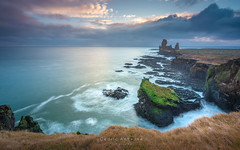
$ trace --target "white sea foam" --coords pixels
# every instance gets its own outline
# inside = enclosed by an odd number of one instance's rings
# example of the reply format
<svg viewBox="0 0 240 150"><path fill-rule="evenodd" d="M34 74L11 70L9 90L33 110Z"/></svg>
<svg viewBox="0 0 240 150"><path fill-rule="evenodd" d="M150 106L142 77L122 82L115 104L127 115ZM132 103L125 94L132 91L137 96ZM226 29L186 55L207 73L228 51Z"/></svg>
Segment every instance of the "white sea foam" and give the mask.
<svg viewBox="0 0 240 150"><path fill-rule="evenodd" d="M15 111L14 112L14 113L18 113L24 111L33 107L37 105L38 104L33 104L22 108Z"/></svg>
<svg viewBox="0 0 240 150"><path fill-rule="evenodd" d="M47 104L52 101L54 101L64 97L67 97L72 95L76 92L87 86L88 85L84 85L80 87L76 89L75 89L71 92L67 94L63 95L55 96L50 97L48 100L44 101L37 106L31 113L32 114L37 112L41 109Z"/></svg>

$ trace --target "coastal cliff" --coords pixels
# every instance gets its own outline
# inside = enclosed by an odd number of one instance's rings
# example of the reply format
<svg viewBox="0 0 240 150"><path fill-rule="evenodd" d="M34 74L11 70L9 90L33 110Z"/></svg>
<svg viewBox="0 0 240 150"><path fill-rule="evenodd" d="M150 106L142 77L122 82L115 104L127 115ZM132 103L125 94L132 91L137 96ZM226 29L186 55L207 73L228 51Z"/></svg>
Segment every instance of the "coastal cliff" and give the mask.
<svg viewBox="0 0 240 150"><path fill-rule="evenodd" d="M231 60L226 63L216 67L209 68L207 75L205 87L206 89L205 93L205 97L207 100L215 102L219 107L225 110L236 111L240 110L240 57L239 59Z"/></svg>
<svg viewBox="0 0 240 150"><path fill-rule="evenodd" d="M161 87L152 83L147 79L143 79L139 88L138 93L139 102L138 103L134 105L134 107L138 115L148 120L154 124L160 127L166 126L172 123L173 123L173 117L178 115L181 113L200 108L200 104L199 101L194 102L184 101L171 89L169 88Z"/></svg>

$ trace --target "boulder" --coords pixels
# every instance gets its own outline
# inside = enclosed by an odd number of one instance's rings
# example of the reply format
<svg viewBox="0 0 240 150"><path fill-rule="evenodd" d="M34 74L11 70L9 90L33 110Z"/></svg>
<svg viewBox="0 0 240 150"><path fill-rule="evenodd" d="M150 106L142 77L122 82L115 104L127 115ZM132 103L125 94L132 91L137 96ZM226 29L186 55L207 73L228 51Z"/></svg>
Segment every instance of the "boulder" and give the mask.
<svg viewBox="0 0 240 150"><path fill-rule="evenodd" d="M34 121L32 117L28 116L22 116L20 121L18 125L18 126L15 127L16 132L17 131L22 130L26 130L30 132L32 132L43 133L43 132L40 127L38 123L39 122Z"/></svg>
<svg viewBox="0 0 240 150"><path fill-rule="evenodd" d="M150 82L148 79L144 78L142 82L138 91L138 95L139 101L138 103L134 105L137 115L138 115L148 120L154 124L160 127L166 126L172 123L173 123L173 118L181 113L199 108L200 108L200 103L199 101L193 102L183 101L173 90L169 88L161 87Z"/></svg>
<svg viewBox="0 0 240 150"><path fill-rule="evenodd" d="M11 106L5 105L1 105L0 108L0 130L13 130L14 128L15 123L15 119L14 114L11 108L9 107Z"/></svg>
<svg viewBox="0 0 240 150"><path fill-rule="evenodd" d="M236 111L240 110L240 57L239 59L231 60L226 63L221 65L217 67L212 67L208 69L208 71L205 85L205 89L206 89L204 93L205 97L208 101L212 101L214 102L221 108L228 111Z"/></svg>
<svg viewBox="0 0 240 150"><path fill-rule="evenodd" d="M116 90L108 89L110 90L104 89L103 91L103 95L104 95L108 97L112 97L117 99L121 99L125 98L128 94L129 93L128 90L118 87Z"/></svg>

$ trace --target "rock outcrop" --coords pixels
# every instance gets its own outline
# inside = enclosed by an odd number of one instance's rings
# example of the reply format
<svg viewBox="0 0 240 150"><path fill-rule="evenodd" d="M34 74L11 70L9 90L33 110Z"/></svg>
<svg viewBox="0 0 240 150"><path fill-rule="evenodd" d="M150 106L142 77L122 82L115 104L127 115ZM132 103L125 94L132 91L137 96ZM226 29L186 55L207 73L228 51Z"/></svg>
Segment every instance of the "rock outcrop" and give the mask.
<svg viewBox="0 0 240 150"><path fill-rule="evenodd" d="M14 114L11 108L9 107L11 106L5 105L1 105L0 108L0 130L13 130L14 128L15 123L15 119Z"/></svg>
<svg viewBox="0 0 240 150"><path fill-rule="evenodd" d="M34 132L41 133L43 132L40 127L38 123L39 122L34 121L32 117L28 116L22 116L20 121L18 125L18 126L15 127L16 132L17 131L22 130L26 130L30 132Z"/></svg>
<svg viewBox="0 0 240 150"><path fill-rule="evenodd" d="M236 111L240 110L240 57L239 59L231 60L226 63L214 68L215 67L209 68L205 85L206 89L205 93L205 97L207 100L215 102L219 107L225 110Z"/></svg>
<svg viewBox="0 0 240 150"><path fill-rule="evenodd" d="M161 45L159 47L159 51L162 50L179 50L179 43L176 43L175 48L172 48L172 45L167 46L169 45L167 45L167 40L165 39L163 39Z"/></svg>
<svg viewBox="0 0 240 150"><path fill-rule="evenodd" d="M195 60L191 59L177 58L175 59L173 59L171 63L171 66L176 69L183 72L188 75L192 78L201 79L199 80L205 81L206 79L207 73L209 66L209 65L201 63L199 63Z"/></svg>
<svg viewBox="0 0 240 150"><path fill-rule="evenodd" d="M175 48L175 50L179 50L179 43L176 43Z"/></svg>
<svg viewBox="0 0 240 150"><path fill-rule="evenodd" d="M116 90L108 89L110 90L104 89L103 91L103 95L106 95L104 96L115 98L119 100L120 99L121 99L125 98L128 94L129 93L128 90L118 87Z"/></svg>
<svg viewBox="0 0 240 150"><path fill-rule="evenodd" d="M181 113L199 108L200 108L200 104L199 101L193 102L183 101L172 89L158 86L152 83L147 79L143 79L139 89L138 91L138 95L139 101L138 103L134 105L134 107L138 115L148 120L154 124L160 127L166 126L172 123L173 121L173 117L178 115Z"/></svg>

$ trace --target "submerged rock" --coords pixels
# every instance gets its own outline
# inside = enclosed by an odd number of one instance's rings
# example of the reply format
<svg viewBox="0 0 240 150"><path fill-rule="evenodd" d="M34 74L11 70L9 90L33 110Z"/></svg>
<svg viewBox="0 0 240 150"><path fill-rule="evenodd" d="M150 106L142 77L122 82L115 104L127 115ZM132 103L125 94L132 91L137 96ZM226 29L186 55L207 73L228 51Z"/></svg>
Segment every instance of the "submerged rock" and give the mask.
<svg viewBox="0 0 240 150"><path fill-rule="evenodd" d="M140 69L147 68L145 66L141 65L137 64L139 65L134 66L126 65L123 67L127 68L131 68Z"/></svg>
<svg viewBox="0 0 240 150"><path fill-rule="evenodd" d="M219 107L225 110L236 111L240 110L240 57L239 59L231 60L226 63L214 68L209 68L208 70L206 82L205 86L206 90L205 93L205 97L207 100L215 102Z"/></svg>
<svg viewBox="0 0 240 150"><path fill-rule="evenodd" d="M115 72L123 72L123 70L115 70Z"/></svg>
<svg viewBox="0 0 240 150"><path fill-rule="evenodd" d="M183 101L173 90L169 88L161 87L152 83L147 79L143 79L139 89L138 91L138 95L139 101L138 103L134 105L134 107L138 115L148 120L154 124L160 127L166 126L172 123L173 123L173 117L178 115L181 113L199 108L200 108L200 104L199 101L193 102Z"/></svg>
<svg viewBox="0 0 240 150"><path fill-rule="evenodd" d="M134 65L131 63L125 63L125 65Z"/></svg>
<svg viewBox="0 0 240 150"><path fill-rule="evenodd" d="M38 123L39 122L34 121L32 117L28 116L22 116L20 121L17 127L15 127L15 129L16 131L21 130L28 130L30 132L34 132L43 133L43 132L40 127Z"/></svg>
<svg viewBox="0 0 240 150"><path fill-rule="evenodd" d="M1 105L0 108L0 130L12 130L14 129L15 119L14 114L11 108L9 107L11 106L5 105Z"/></svg>
<svg viewBox="0 0 240 150"><path fill-rule="evenodd" d="M108 97L112 97L117 99L121 99L125 98L128 94L129 93L128 90L118 87L116 90L108 89L110 90L104 89L103 91L103 95L104 95Z"/></svg>

